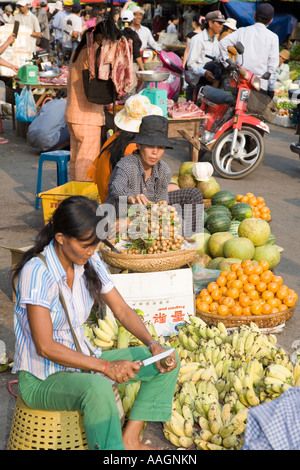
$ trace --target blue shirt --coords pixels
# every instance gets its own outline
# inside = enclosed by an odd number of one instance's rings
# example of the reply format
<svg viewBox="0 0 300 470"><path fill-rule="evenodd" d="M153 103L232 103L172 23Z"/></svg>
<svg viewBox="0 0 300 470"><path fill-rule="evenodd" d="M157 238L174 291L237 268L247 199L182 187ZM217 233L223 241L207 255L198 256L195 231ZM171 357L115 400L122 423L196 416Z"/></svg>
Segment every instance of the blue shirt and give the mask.
<svg viewBox="0 0 300 470"><path fill-rule="evenodd" d="M59 371L74 370L55 363L43 357L38 354L32 337L27 314L27 304L41 306L49 309L53 327L53 339L58 342L76 351L76 349L70 329L67 317L59 300L58 283L60 287L67 306L72 325L84 354L90 355L89 346L93 350L84 333L83 324L89 316L93 305L93 301L86 286L84 271L84 266L74 265L74 278L72 290L67 284L67 276L55 252L52 240L49 245L43 250L48 266L48 270L43 261L36 257L28 261L23 268L18 279L16 299L14 314L14 325L16 341L13 373L24 370L43 380L51 374ZM92 264L97 273L102 284L102 293L108 293L114 286L113 282L98 254L96 252L88 262Z"/></svg>

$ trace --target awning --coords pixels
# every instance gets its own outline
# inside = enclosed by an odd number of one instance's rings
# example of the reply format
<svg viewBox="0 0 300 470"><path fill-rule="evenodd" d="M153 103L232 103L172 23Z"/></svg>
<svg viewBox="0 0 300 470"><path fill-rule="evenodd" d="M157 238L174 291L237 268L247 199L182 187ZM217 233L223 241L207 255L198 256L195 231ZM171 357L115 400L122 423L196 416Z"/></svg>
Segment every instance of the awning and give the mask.
<svg viewBox="0 0 300 470"><path fill-rule="evenodd" d="M234 1L230 0L228 3L224 3L223 7L225 12L225 16L236 19L238 27L248 26L249 25L254 24L254 14L256 10L258 3L250 1ZM276 6L275 8L275 14L272 22L268 28L272 31L278 35L280 44L286 40L286 37L290 35L296 26L298 21L296 17L291 14L276 14Z"/></svg>

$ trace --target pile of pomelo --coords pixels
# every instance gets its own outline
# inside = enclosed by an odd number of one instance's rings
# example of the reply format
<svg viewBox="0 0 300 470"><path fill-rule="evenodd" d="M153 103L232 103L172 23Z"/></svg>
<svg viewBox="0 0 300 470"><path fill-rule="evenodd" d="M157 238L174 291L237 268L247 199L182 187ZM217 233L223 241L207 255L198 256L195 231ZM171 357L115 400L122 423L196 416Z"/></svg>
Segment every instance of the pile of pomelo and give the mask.
<svg viewBox="0 0 300 470"><path fill-rule="evenodd" d="M245 260L240 263L235 263L230 266L230 271L222 271L215 281L209 283L206 288L202 289L196 298L196 308L204 312L221 315L245 316L274 314L285 310L294 306L298 298L297 293L284 284L282 277L273 273L269 268L269 263L265 260L261 260L256 265L252 263L252 260Z"/></svg>

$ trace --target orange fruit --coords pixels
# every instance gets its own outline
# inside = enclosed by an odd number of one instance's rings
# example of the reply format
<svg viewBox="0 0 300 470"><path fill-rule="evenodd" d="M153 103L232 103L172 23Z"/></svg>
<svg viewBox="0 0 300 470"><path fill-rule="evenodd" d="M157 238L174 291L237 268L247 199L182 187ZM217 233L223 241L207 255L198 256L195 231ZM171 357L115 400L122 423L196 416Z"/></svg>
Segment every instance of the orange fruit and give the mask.
<svg viewBox="0 0 300 470"><path fill-rule="evenodd" d="M230 270L233 271L237 271L240 267L241 269L241 264L239 263L234 263L230 266Z"/></svg>
<svg viewBox="0 0 300 470"><path fill-rule="evenodd" d="M270 314L272 310L271 304L270 306L268 303L264 303L262 306L262 314Z"/></svg>
<svg viewBox="0 0 300 470"><path fill-rule="evenodd" d="M279 303L279 299L275 297L274 298L268 299L267 302L270 306L271 305L272 308L274 308L278 307Z"/></svg>
<svg viewBox="0 0 300 470"><path fill-rule="evenodd" d="M249 260L243 260L241 264L241 267L244 268L247 266L252 265L252 260L248 259Z"/></svg>
<svg viewBox="0 0 300 470"><path fill-rule="evenodd" d="M254 302L253 302L250 307L251 314L256 315L261 315L262 313L262 306L260 302L258 301Z"/></svg>
<svg viewBox="0 0 300 470"><path fill-rule="evenodd" d="M218 289L219 286L218 285L216 282L211 282L207 285L207 289L210 294L214 289Z"/></svg>
<svg viewBox="0 0 300 470"><path fill-rule="evenodd" d="M240 275L244 275L244 269L241 267L237 269L236 274L237 272L237 277L242 276Z"/></svg>
<svg viewBox="0 0 300 470"><path fill-rule="evenodd" d="M239 201L239 202L248 203L249 198L246 196L242 196Z"/></svg>
<svg viewBox="0 0 300 470"><path fill-rule="evenodd" d="M252 206L256 206L257 202L257 200L255 196L251 197L249 197L248 201L248 205L249 204Z"/></svg>
<svg viewBox="0 0 300 470"><path fill-rule="evenodd" d="M284 285L283 285L279 287L276 292L276 296L277 298L282 300L283 299L288 295L288 287Z"/></svg>
<svg viewBox="0 0 300 470"><path fill-rule="evenodd" d="M259 292L263 293L267 288L267 284L264 282L260 281L256 286L256 290Z"/></svg>
<svg viewBox="0 0 300 470"><path fill-rule="evenodd" d="M226 293L228 289L225 285L223 287L222 285L219 289L221 293L221 294L223 297Z"/></svg>
<svg viewBox="0 0 300 470"><path fill-rule="evenodd" d="M240 199L244 196L239 194L237 195L236 196L236 201L239 202L240 200Z"/></svg>
<svg viewBox="0 0 300 470"><path fill-rule="evenodd" d="M239 303L242 307L246 307L250 305L251 301L251 298L247 295L240 295L239 299Z"/></svg>
<svg viewBox="0 0 300 470"><path fill-rule="evenodd" d="M260 277L261 281L268 283L271 282L273 275L272 271L268 269L266 270L262 273Z"/></svg>
<svg viewBox="0 0 300 470"><path fill-rule="evenodd" d="M269 220L271 218L270 213L266 212L262 212L264 213L261 213L260 218L264 220Z"/></svg>
<svg viewBox="0 0 300 470"><path fill-rule="evenodd" d="M253 193L251 192L247 192L246 195L246 197L251 198L255 197Z"/></svg>
<svg viewBox="0 0 300 470"><path fill-rule="evenodd" d="M277 308L278 308L279 312L286 310L287 310L288 307L284 304L279 304Z"/></svg>
<svg viewBox="0 0 300 470"><path fill-rule="evenodd" d="M255 288L254 284L247 282L248 283L244 284L243 288L244 292L248 293L250 291L255 289Z"/></svg>
<svg viewBox="0 0 300 470"><path fill-rule="evenodd" d="M259 265L255 265L254 268L254 273L260 276L263 272L264 271L262 266L258 264Z"/></svg>
<svg viewBox="0 0 300 470"><path fill-rule="evenodd" d="M231 288L236 288L240 290L241 290L243 286L243 281L239 279L232 281Z"/></svg>
<svg viewBox="0 0 300 470"><path fill-rule="evenodd" d="M259 299L259 292L257 290L253 289L249 291L248 294L248 295L252 301L255 301Z"/></svg>
<svg viewBox="0 0 300 470"><path fill-rule="evenodd" d="M243 307L241 305L237 304L233 305L235 306L232 306L231 310L231 314L235 316L239 316L242 315L243 311Z"/></svg>
<svg viewBox="0 0 300 470"><path fill-rule="evenodd" d="M280 287L283 283L283 278L281 276L277 275L273 275L273 278L272 276L271 282L274 282L277 283Z"/></svg>
<svg viewBox="0 0 300 470"><path fill-rule="evenodd" d="M223 298L219 303L223 305L225 305L230 308L235 304L235 302L233 298L229 297L227 297L227 296Z"/></svg>
<svg viewBox="0 0 300 470"><path fill-rule="evenodd" d="M264 204L265 202L263 197L258 196L257 198L256 196L257 203L260 204Z"/></svg>
<svg viewBox="0 0 300 470"><path fill-rule="evenodd" d="M251 314L251 309L250 304L249 306L243 307L243 316L250 316Z"/></svg>
<svg viewBox="0 0 300 470"><path fill-rule="evenodd" d="M274 298L274 293L268 290L264 290L261 295L262 299L266 301L270 299Z"/></svg>
<svg viewBox="0 0 300 470"><path fill-rule="evenodd" d="M209 311L213 313L217 313L218 307L219 307L219 303L217 302L212 302L209 306Z"/></svg>
<svg viewBox="0 0 300 470"><path fill-rule="evenodd" d="M287 296L283 298L283 304L287 306L288 307L293 307L295 304L295 300L293 296L291 295L287 295Z"/></svg>
<svg viewBox="0 0 300 470"><path fill-rule="evenodd" d="M237 279L237 275L235 271L232 271L228 272L228 273L226 277L227 281L235 280Z"/></svg>
<svg viewBox="0 0 300 470"><path fill-rule="evenodd" d="M200 303L196 303L197 308L202 311L209 312L210 308L209 309L209 304L205 302L198 302Z"/></svg>
<svg viewBox="0 0 300 470"><path fill-rule="evenodd" d="M279 309L275 307L274 309L273 307L271 312L272 314L280 312L279 311Z"/></svg>
<svg viewBox="0 0 300 470"><path fill-rule="evenodd" d="M213 289L211 293L211 295L212 299L216 301L220 299L222 295L222 294L219 288L217 289Z"/></svg>
<svg viewBox="0 0 300 470"><path fill-rule="evenodd" d="M251 283L256 286L260 281L260 276L257 274L253 273L248 276L248 282Z"/></svg>
<svg viewBox="0 0 300 470"><path fill-rule="evenodd" d="M228 271L221 271L220 276L222 277L224 277L222 276L227 277Z"/></svg>
<svg viewBox="0 0 300 470"><path fill-rule="evenodd" d="M231 298L233 299L237 299L239 296L239 289L234 287L232 287L227 290L226 296Z"/></svg>
<svg viewBox="0 0 300 470"><path fill-rule="evenodd" d="M240 274L242 275L238 276L238 280L240 280L244 286L248 281L248 276L245 274Z"/></svg>
<svg viewBox="0 0 300 470"><path fill-rule="evenodd" d="M265 206L261 208L261 212L262 214L266 213L270 214L270 208L266 206Z"/></svg>
<svg viewBox="0 0 300 470"><path fill-rule="evenodd" d="M219 305L217 312L218 314L223 315L228 315L229 311L228 307L225 305Z"/></svg>
<svg viewBox="0 0 300 470"><path fill-rule="evenodd" d="M227 280L225 276L219 276L216 280L217 285L220 287L225 286L227 282Z"/></svg>
<svg viewBox="0 0 300 470"><path fill-rule="evenodd" d="M279 288L278 284L273 282L269 282L267 285L267 289L272 292L276 293L277 292Z"/></svg>
<svg viewBox="0 0 300 470"><path fill-rule="evenodd" d="M288 295L292 295L295 299L296 302L298 299L298 294L292 289L288 289Z"/></svg>
<svg viewBox="0 0 300 470"><path fill-rule="evenodd" d="M247 265L244 268L244 273L249 276L250 275L254 273L254 266L253 264L249 265L251 264Z"/></svg>
<svg viewBox="0 0 300 470"><path fill-rule="evenodd" d="M201 299L202 301L207 303L209 304L211 303L213 299L212 299L211 295L207 294L209 295L202 296Z"/></svg>
<svg viewBox="0 0 300 470"><path fill-rule="evenodd" d="M209 295L209 293L207 289L202 289L199 294L200 297L205 297L203 296Z"/></svg>
<svg viewBox="0 0 300 470"><path fill-rule="evenodd" d="M263 270L264 271L265 271L269 269L269 262L266 260L263 260L259 261L258 265L262 266Z"/></svg>

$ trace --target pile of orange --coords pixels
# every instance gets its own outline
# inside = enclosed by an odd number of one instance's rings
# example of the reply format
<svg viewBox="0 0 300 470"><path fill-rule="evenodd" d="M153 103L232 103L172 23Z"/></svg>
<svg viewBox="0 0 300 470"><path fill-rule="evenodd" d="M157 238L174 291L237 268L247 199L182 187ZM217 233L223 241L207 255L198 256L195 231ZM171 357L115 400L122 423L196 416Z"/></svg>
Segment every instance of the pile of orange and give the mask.
<svg viewBox="0 0 300 470"><path fill-rule="evenodd" d="M222 315L244 316L273 314L287 309L294 306L298 298L297 293L284 284L281 276L275 274L270 270L268 261L264 260L255 265L250 260L246 260L241 263L235 263L231 265L230 271L222 271L216 281L210 282L207 287L201 290L196 299L196 308L202 311Z"/></svg>
<svg viewBox="0 0 300 470"><path fill-rule="evenodd" d="M270 208L266 206L266 205L265 201L263 197L255 197L253 193L249 192L245 194L247 195L240 195L240 194L236 196L236 202L241 202L249 204L251 206L253 213L253 217L258 218L260 218L266 220L270 220L271 218Z"/></svg>

